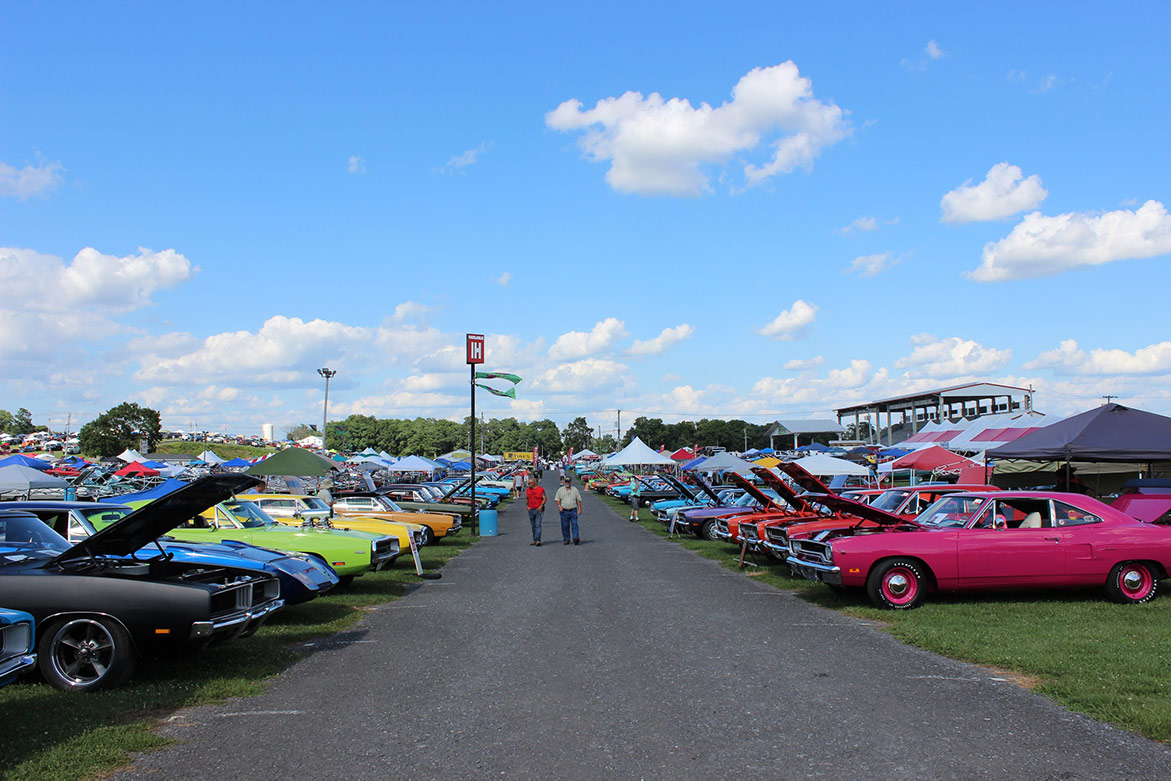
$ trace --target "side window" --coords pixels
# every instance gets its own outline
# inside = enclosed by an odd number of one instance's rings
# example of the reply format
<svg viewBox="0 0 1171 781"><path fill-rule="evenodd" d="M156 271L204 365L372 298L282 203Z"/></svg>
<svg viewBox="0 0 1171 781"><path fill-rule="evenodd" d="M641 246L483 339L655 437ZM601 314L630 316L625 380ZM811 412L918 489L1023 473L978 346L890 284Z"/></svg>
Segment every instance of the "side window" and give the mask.
<svg viewBox="0 0 1171 781"><path fill-rule="evenodd" d="M1092 524L1101 522L1101 517L1062 502L1054 502L1055 518L1056 526L1072 526Z"/></svg>
<svg viewBox="0 0 1171 781"><path fill-rule="evenodd" d="M993 528L993 518L996 516L990 504L979 516L970 528L975 529L989 529Z"/></svg>

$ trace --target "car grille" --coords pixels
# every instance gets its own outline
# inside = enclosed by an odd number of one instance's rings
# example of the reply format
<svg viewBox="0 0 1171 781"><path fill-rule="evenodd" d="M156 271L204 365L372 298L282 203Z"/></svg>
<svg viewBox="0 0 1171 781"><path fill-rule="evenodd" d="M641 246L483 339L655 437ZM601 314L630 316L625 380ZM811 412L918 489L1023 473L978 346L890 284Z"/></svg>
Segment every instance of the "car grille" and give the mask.
<svg viewBox="0 0 1171 781"><path fill-rule="evenodd" d="M399 547L397 541L390 538L383 538L375 542L373 561L378 562L385 561L399 552Z"/></svg>
<svg viewBox="0 0 1171 781"><path fill-rule="evenodd" d="M211 615L213 619L259 606L278 598L280 594L279 581L275 578L265 578L263 579L253 579L246 582L238 581L229 585L211 597Z"/></svg>
<svg viewBox="0 0 1171 781"><path fill-rule="evenodd" d="M829 543L810 540L793 540L790 544L790 550L795 556L809 560L814 560L826 563L832 563L832 549Z"/></svg>
<svg viewBox="0 0 1171 781"><path fill-rule="evenodd" d="M6 658L12 656L24 654L30 651L31 631L31 625L27 622L19 622L0 628L0 658Z"/></svg>
<svg viewBox="0 0 1171 781"><path fill-rule="evenodd" d="M784 547L788 547L789 542L786 530L782 527L768 527L765 533L768 541Z"/></svg>
<svg viewBox="0 0 1171 781"><path fill-rule="evenodd" d="M723 519L717 519L715 522L715 527L718 532L725 534L729 532L728 522Z"/></svg>
<svg viewBox="0 0 1171 781"><path fill-rule="evenodd" d="M754 542L759 540L759 532L757 524L748 524L742 523L739 527L741 536L745 541Z"/></svg>

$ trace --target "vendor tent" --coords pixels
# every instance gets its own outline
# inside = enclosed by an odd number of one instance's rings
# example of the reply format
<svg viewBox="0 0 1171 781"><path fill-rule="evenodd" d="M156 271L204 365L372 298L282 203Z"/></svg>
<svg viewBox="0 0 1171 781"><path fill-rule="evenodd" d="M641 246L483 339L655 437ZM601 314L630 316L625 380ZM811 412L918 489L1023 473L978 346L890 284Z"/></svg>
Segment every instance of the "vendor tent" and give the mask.
<svg viewBox="0 0 1171 781"><path fill-rule="evenodd" d="M209 465L221 465L225 463L225 459L221 458L210 449L205 449L198 457L198 459Z"/></svg>
<svg viewBox="0 0 1171 781"><path fill-rule="evenodd" d="M666 465L674 465L675 463L669 456L657 453L636 436L627 446L618 452L608 457L601 462L601 466ZM582 457L589 451L585 451L575 456L575 460Z"/></svg>
<svg viewBox="0 0 1171 781"><path fill-rule="evenodd" d="M402 459L387 467L390 472L420 472L431 473L440 467L419 456L412 455Z"/></svg>
<svg viewBox="0 0 1171 781"><path fill-rule="evenodd" d="M828 446L818 442L815 442L795 448L799 452L824 452L830 449Z"/></svg>
<svg viewBox="0 0 1171 781"><path fill-rule="evenodd" d="M16 464L0 468L0 494L13 494L26 495L33 490L64 488L68 487L70 482L31 467Z"/></svg>
<svg viewBox="0 0 1171 781"><path fill-rule="evenodd" d="M132 476L159 476L159 471L146 466L139 462L135 461L128 464L121 469L117 470L114 474L119 477Z"/></svg>
<svg viewBox="0 0 1171 781"><path fill-rule="evenodd" d="M587 449L584 449L579 452L575 453L572 460L576 461L583 458L597 458L598 454L591 450ZM650 450L649 448L646 449Z"/></svg>
<svg viewBox="0 0 1171 781"><path fill-rule="evenodd" d="M0 468L11 466L22 466L40 471L45 471L49 469L50 465L43 461L20 454L16 454L0 459Z"/></svg>
<svg viewBox="0 0 1171 781"><path fill-rule="evenodd" d="M906 454L883 466L890 470L911 469L922 471L932 471L937 469L948 468L958 469L962 468L979 467L979 464L965 457L938 446L934 446Z"/></svg>
<svg viewBox="0 0 1171 781"><path fill-rule="evenodd" d="M756 465L746 461L724 451L711 456L695 467L693 471L704 472L718 472L731 471L747 476Z"/></svg>
<svg viewBox="0 0 1171 781"><path fill-rule="evenodd" d="M223 463L222 466L226 468L247 467L251 467L252 462L242 458L237 457Z"/></svg>
<svg viewBox="0 0 1171 781"><path fill-rule="evenodd" d="M189 484L183 481L175 479L169 479L147 490L135 493L103 497L97 501L101 502L115 504L144 503L154 500Z"/></svg>
<svg viewBox="0 0 1171 781"><path fill-rule="evenodd" d="M148 460L136 450L129 447L116 457L125 463L140 462Z"/></svg>
<svg viewBox="0 0 1171 781"><path fill-rule="evenodd" d="M695 455L688 448L684 447L675 451L668 456L675 461L688 461L694 459Z"/></svg>
<svg viewBox="0 0 1171 781"><path fill-rule="evenodd" d="M754 460L753 463L759 466L769 469L773 468L782 463L781 460L771 456L764 456Z"/></svg>
<svg viewBox="0 0 1171 781"><path fill-rule="evenodd" d="M846 460L818 453L797 460L793 462L802 467L811 474L819 477L845 475L850 476L869 476L869 470L865 467Z"/></svg>
<svg viewBox="0 0 1171 781"><path fill-rule="evenodd" d="M366 456L378 456L379 452L371 447L367 447L357 455Z"/></svg>
<svg viewBox="0 0 1171 781"><path fill-rule="evenodd" d="M1046 426L999 447L986 451L987 458L1006 459L1124 462L1171 461L1171 418L1110 403L1096 408Z"/></svg>
<svg viewBox="0 0 1171 781"><path fill-rule="evenodd" d="M256 476L323 476L341 467L332 461L302 448L289 448L247 468L244 473Z"/></svg>

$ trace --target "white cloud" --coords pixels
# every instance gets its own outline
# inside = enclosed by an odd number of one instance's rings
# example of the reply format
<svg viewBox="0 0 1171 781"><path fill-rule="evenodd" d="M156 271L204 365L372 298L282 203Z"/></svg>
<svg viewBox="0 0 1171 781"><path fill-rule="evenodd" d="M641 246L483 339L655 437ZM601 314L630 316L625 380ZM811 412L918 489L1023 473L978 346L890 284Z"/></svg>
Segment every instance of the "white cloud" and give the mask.
<svg viewBox="0 0 1171 781"><path fill-rule="evenodd" d="M847 269L845 273L856 273L862 277L871 277L898 264L899 260L892 257L892 252L886 252L879 254L875 254L856 257Z"/></svg>
<svg viewBox="0 0 1171 781"><path fill-rule="evenodd" d="M406 301L396 305L391 320L396 323L400 323L408 321L421 321L428 314L432 311L432 307L415 301Z"/></svg>
<svg viewBox="0 0 1171 781"><path fill-rule="evenodd" d="M1034 212L1026 216L1007 237L984 247L981 265L968 276L979 282L1003 281L1052 275L1075 269L1128 259L1146 258L1171 253L1171 218L1161 202L1149 200L1136 210L1118 210L1095 215L1091 213L1068 213L1050 217Z"/></svg>
<svg viewBox="0 0 1171 781"><path fill-rule="evenodd" d="M617 387L622 384L627 369L625 365L611 360L589 358L560 365L547 370L535 379L534 387L554 393L582 393Z"/></svg>
<svg viewBox="0 0 1171 781"><path fill-rule="evenodd" d="M902 369L912 369L915 375L937 378L947 378L983 374L999 369L1011 359L1011 349L1000 350L986 347L973 340L964 340L957 337L937 339L925 332L912 337L911 342L915 347L910 355L897 360L893 366Z"/></svg>
<svg viewBox="0 0 1171 781"><path fill-rule="evenodd" d="M878 222L877 218L870 216L863 216L856 219L848 225L839 230L844 235L851 233L853 231L866 232L875 231L878 227Z"/></svg>
<svg viewBox="0 0 1171 781"><path fill-rule="evenodd" d="M946 55L946 53L937 43L934 39L929 41L924 50L928 57L934 60L940 59Z"/></svg>
<svg viewBox="0 0 1171 781"><path fill-rule="evenodd" d="M873 366L869 361L862 359L854 359L847 368L830 370L826 379L829 385L834 388L852 388L860 386L869 381L873 374Z"/></svg>
<svg viewBox="0 0 1171 781"><path fill-rule="evenodd" d="M367 171L365 158L358 156L351 156L348 161L347 167L347 171L353 174L360 175L364 175Z"/></svg>
<svg viewBox="0 0 1171 781"><path fill-rule="evenodd" d="M750 70L732 89L732 99L714 108L705 102L694 108L687 98L665 99L658 93L627 92L620 97L600 99L591 110L576 99L567 100L545 116L547 127L561 131L585 131L578 144L590 159L612 163L605 179L618 191L649 195L697 196L710 191L710 179L701 166L725 164L734 154L755 150L766 137L772 137L772 159L760 165L746 163L742 168L747 185L756 185L779 173L787 173L798 167L809 168L822 148L838 142L850 132L841 107L814 99L810 79L801 76L796 65L790 61L778 65Z"/></svg>
<svg viewBox="0 0 1171 781"><path fill-rule="evenodd" d="M60 162L45 163L39 166L28 165L19 169L0 161L0 196L15 197L23 200L33 197L44 197L61 183L64 168Z"/></svg>
<svg viewBox="0 0 1171 781"><path fill-rule="evenodd" d="M449 174L456 173L465 173L467 168L477 163L479 156L489 150L493 143L490 141L479 144L478 146L451 157L437 172Z"/></svg>
<svg viewBox="0 0 1171 781"><path fill-rule="evenodd" d="M1093 349L1088 354L1080 348L1075 340L1069 339L1061 342L1058 348L1041 353L1037 358L1023 366L1025 370L1040 368L1065 368L1074 370L1077 374L1100 375L1142 375L1171 372L1171 341L1165 341L1140 348L1132 353L1121 349Z"/></svg>
<svg viewBox="0 0 1171 781"><path fill-rule="evenodd" d="M825 360L823 356L819 355L809 359L793 359L788 361L784 364L783 368L790 371L799 370L801 371L816 368L824 364Z"/></svg>
<svg viewBox="0 0 1171 781"><path fill-rule="evenodd" d="M580 332L572 331L561 335L549 349L549 357L555 360L570 360L593 355L611 348L614 344L627 336L623 321L611 317L597 323L590 332Z"/></svg>
<svg viewBox="0 0 1171 781"><path fill-rule="evenodd" d="M226 332L206 337L198 349L176 358L164 358L148 355L142 359L140 369L133 375L137 381L166 385L228 381L238 385L292 385L317 384L316 367L335 361L349 349L370 343L374 337L370 330L322 320L304 321L298 318L275 316L266 321L256 333L246 331Z"/></svg>
<svg viewBox="0 0 1171 781"><path fill-rule="evenodd" d="M1036 208L1048 195L1039 177L1035 174L1023 179L1021 168L1003 161L995 165L989 170L984 181L976 185L971 185L971 180L944 195L941 201L942 221L950 223L961 223L1002 219L1025 210Z"/></svg>
<svg viewBox="0 0 1171 781"><path fill-rule="evenodd" d="M658 355L665 352L676 344L691 337L694 333L694 328L690 325L685 323L673 328L664 328L656 338L649 340L636 340L627 352L632 355Z"/></svg>
<svg viewBox="0 0 1171 781"><path fill-rule="evenodd" d="M510 272L505 271L498 277L494 279L495 283L503 287L509 287L513 277Z"/></svg>
<svg viewBox="0 0 1171 781"><path fill-rule="evenodd" d="M814 322L818 307L799 299L787 310L783 311L771 322L758 331L761 335L782 341L791 341L803 335L807 327Z"/></svg>

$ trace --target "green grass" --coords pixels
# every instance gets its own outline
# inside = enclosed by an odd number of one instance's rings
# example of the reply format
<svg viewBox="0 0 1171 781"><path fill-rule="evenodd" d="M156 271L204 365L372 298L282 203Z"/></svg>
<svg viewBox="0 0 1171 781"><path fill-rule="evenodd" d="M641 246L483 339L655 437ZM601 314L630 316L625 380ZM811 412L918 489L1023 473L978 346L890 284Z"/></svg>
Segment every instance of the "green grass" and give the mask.
<svg viewBox="0 0 1171 781"><path fill-rule="evenodd" d="M158 444L156 452L160 454L184 454L197 456L206 450L210 450L223 459L230 460L237 457L251 459L263 455L277 452L276 448L266 447L254 447L246 445L230 444L211 444L204 442L188 442L180 440L168 440Z"/></svg>
<svg viewBox="0 0 1171 781"><path fill-rule="evenodd" d="M308 652L303 643L336 633L354 624L363 614L363 609L400 598L417 582L411 558L405 555L388 571L367 574L345 588L304 604L284 608L252 637L180 657L145 661L130 684L118 690L85 695L60 692L42 683L26 683L0 688L0 779L80 778L97 775L127 763L131 753L164 745L167 741L152 731L158 717L175 709L259 693L269 679ZM442 565L477 540L468 533L423 548L420 555L427 571Z"/></svg>
<svg viewBox="0 0 1171 781"><path fill-rule="evenodd" d="M743 570L754 580L792 591L820 606L881 623L885 630L907 643L946 656L1006 672L1017 681L1071 709L1164 742L1171 742L1171 671L1166 664L1171 643L1171 596L1164 595L1143 606L1122 606L1107 601L1099 591L989 593L966 596L932 596L922 607L909 611L875 610L861 592L834 593L826 586L791 576L788 567L758 554L758 566ZM706 541L688 535L673 538L686 548L737 570L739 549L727 543ZM656 535L667 537L667 530L645 509L639 511L642 525ZM605 496L601 497L623 517L629 514L629 505Z"/></svg>

